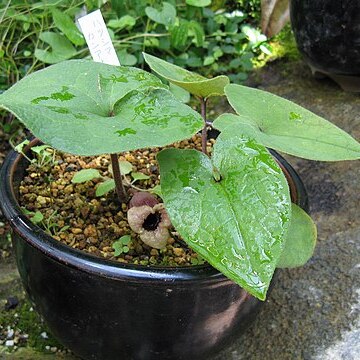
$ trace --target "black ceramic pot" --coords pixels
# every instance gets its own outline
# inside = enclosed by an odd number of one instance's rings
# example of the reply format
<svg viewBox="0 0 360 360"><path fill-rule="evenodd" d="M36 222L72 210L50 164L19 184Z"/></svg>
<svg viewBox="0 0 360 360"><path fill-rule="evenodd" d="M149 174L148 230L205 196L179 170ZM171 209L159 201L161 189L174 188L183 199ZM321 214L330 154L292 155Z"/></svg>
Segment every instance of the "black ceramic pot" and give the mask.
<svg viewBox="0 0 360 360"><path fill-rule="evenodd" d="M114 360L134 359L138 360L193 359L207 359L238 334L253 318L261 303L209 265L180 268L171 268L128 266L106 260L71 248L55 240L29 221L22 213L16 200L18 186L23 176L27 161L13 150L6 159L0 173L0 203L4 214L14 229L13 241L19 270L23 284L36 309L43 317L53 335L63 344L83 359ZM277 155L290 184L293 200L307 210L307 196L303 183L288 163Z"/></svg>
<svg viewBox="0 0 360 360"><path fill-rule="evenodd" d="M315 75L326 75L333 79L346 90L360 92L360 1L356 0L290 0L290 14L292 27L298 47Z"/></svg>

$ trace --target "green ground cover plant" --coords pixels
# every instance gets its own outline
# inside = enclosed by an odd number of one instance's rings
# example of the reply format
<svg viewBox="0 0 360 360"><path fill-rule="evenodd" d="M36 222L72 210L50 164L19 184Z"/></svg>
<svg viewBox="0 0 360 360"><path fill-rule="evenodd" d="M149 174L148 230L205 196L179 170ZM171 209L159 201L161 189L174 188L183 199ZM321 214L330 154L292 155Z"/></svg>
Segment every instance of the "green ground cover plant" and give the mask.
<svg viewBox="0 0 360 360"><path fill-rule="evenodd" d="M173 61L178 65L195 69L204 75L222 73L229 73L233 81L241 81L246 77L246 73L253 67L252 59L269 52L265 37L256 29L257 23L253 21L260 8L251 6L253 2L219 1L175 1L143 0L139 1L117 0L110 1L80 0L49 0L37 1L33 0L17 1L1 0L0 20L0 89L4 89L26 75L47 65L73 58L82 58L89 55L83 36L74 23L77 17L101 7L102 12L121 63L132 66L143 64L141 52L147 50L169 61Z"/></svg>

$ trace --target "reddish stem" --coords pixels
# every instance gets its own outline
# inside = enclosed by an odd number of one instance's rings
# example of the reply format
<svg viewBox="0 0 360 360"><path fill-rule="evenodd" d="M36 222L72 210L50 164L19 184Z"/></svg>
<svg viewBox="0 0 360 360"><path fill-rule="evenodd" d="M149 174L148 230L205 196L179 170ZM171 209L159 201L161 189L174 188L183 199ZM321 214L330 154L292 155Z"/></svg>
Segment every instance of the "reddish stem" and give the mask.
<svg viewBox="0 0 360 360"><path fill-rule="evenodd" d="M201 107L201 115L204 121L204 127L203 127L201 135L202 135L202 152L207 155L207 130L206 111L206 105L207 101L205 98L201 97L200 99Z"/></svg>
<svg viewBox="0 0 360 360"><path fill-rule="evenodd" d="M115 183L116 192L121 203L126 203L128 200L128 196L126 192L122 181L122 177L120 169L119 162L117 154L110 154L113 172L113 176Z"/></svg>

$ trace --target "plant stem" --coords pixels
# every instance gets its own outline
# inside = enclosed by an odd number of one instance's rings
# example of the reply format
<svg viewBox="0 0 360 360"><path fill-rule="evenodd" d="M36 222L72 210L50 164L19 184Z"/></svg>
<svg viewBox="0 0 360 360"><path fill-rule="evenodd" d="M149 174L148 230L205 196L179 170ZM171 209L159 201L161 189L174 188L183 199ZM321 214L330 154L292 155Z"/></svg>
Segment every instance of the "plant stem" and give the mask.
<svg viewBox="0 0 360 360"><path fill-rule="evenodd" d="M206 99L202 97L200 98L201 108L201 115L204 121L204 126L202 130L202 152L207 155L207 130L206 111L206 105L207 99Z"/></svg>
<svg viewBox="0 0 360 360"><path fill-rule="evenodd" d="M128 200L128 196L126 192L122 181L122 177L121 173L117 154L110 154L113 172L113 177L115 182L115 186L118 197L121 203L126 203Z"/></svg>
<svg viewBox="0 0 360 360"><path fill-rule="evenodd" d="M152 33L140 33L142 34L138 34L114 41L114 43L121 43L129 41L135 39L139 38L152 37L156 37L154 38L160 37L164 37L169 36L169 33L162 33L164 34L158 33L160 34Z"/></svg>
<svg viewBox="0 0 360 360"><path fill-rule="evenodd" d="M111 161L113 173L114 183L115 181L115 187L118 198L121 203L126 203L128 200L128 196L124 187L122 179L122 176L119 164L118 155L116 154L110 154ZM115 116L114 110L112 109L109 114L110 118Z"/></svg>

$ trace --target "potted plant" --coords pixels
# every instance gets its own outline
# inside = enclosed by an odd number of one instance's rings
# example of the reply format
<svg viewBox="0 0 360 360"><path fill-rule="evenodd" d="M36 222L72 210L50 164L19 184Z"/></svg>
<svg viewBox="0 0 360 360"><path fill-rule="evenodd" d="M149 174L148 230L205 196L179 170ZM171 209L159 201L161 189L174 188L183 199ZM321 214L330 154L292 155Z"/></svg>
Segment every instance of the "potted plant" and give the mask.
<svg viewBox="0 0 360 360"><path fill-rule="evenodd" d="M339 84L344 90L356 92L360 92L360 62L359 58L360 50L359 41L360 33L358 25L358 16L360 9L360 3L353 1L340 4L332 0L325 0L318 2L310 1L290 0L290 8L291 22L297 44L300 51L311 68L314 75L322 77L327 76Z"/></svg>
<svg viewBox="0 0 360 360"><path fill-rule="evenodd" d="M313 1L309 0L261 0L261 7L262 14L261 19L262 31L269 37L277 34L291 17L291 25L298 48L315 77L320 78L328 77L337 83L346 91L355 92L360 92L360 82L359 78L360 70L359 51L360 53L359 40L358 14L360 10L360 4L354 1L346 2L340 4L336 1L332 0Z"/></svg>
<svg viewBox="0 0 360 360"><path fill-rule="evenodd" d="M291 102L263 91L229 83L226 76L207 79L144 53L145 60L153 71L170 82L187 90L201 101L201 115L174 98L163 81L145 71L129 67L117 67L84 60L72 60L54 65L26 77L0 96L0 106L16 115L38 139L58 150L77 155L111 154L113 179L107 183L107 191L115 189L119 199L118 206L126 208L130 195L119 165L117 154L142 148L158 148L188 138L201 131L201 152L193 149L166 148L157 154L161 180L161 199L137 193L130 200L128 214L134 212L133 225L143 240L151 233L150 244L155 248L164 247L162 233L169 237L169 229L172 225L184 241L206 260L208 264L180 267L126 265L100 258L72 248L56 240L32 223L19 206L17 197L27 162L25 156L14 151L8 156L1 170L0 204L4 213L14 229L14 245L20 274L26 290L52 332L62 343L84 359L182 359L206 357L223 346L250 320L259 304L265 297L276 268L300 266L312 255L317 231L312 221L303 209L307 207L306 193L300 180L292 168L280 156L276 162L267 147L309 159L330 161L359 159L360 144L334 125ZM210 96L225 95L237 114L222 114L210 125L206 118L206 106ZM208 125L220 131L210 157L207 153L207 133ZM21 151L26 156L38 140L33 140Z"/></svg>

